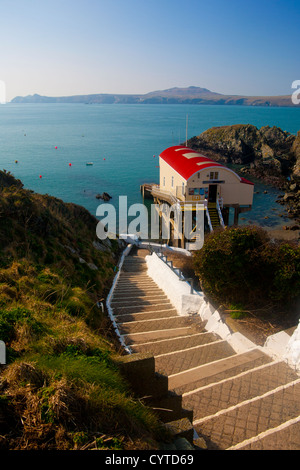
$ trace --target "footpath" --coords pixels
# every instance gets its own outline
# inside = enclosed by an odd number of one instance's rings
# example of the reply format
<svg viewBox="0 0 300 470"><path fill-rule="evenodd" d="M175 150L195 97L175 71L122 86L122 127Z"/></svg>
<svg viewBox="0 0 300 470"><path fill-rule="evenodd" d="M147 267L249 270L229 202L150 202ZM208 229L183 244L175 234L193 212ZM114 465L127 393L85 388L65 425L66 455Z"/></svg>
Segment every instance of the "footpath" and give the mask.
<svg viewBox="0 0 300 470"><path fill-rule="evenodd" d="M199 315L180 315L162 288L150 277L147 267L146 257L150 251L134 247L125 258L110 300L111 311L122 342L129 349L131 354L152 354L155 361L155 371L159 376L167 377L168 389L172 394L180 396L183 410L190 410L191 422L193 430L193 444L199 448L212 450L300 450L300 375L284 360L270 355L260 346L254 345L241 351L237 351L232 344L214 332L206 329L207 321L203 321Z"/></svg>

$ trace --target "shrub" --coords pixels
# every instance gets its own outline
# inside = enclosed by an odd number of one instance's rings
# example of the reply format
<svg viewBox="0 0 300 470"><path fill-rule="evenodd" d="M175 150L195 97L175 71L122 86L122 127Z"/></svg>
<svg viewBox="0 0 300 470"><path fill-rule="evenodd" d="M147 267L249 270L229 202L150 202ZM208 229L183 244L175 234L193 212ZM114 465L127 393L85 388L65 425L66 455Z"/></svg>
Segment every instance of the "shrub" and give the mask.
<svg viewBox="0 0 300 470"><path fill-rule="evenodd" d="M273 301L285 303L298 297L300 293L300 247L284 242L275 242L270 239L265 231L257 227L236 227L213 233L208 237L202 249L195 254L194 261L195 272L200 278L203 289L215 299L225 303L254 304Z"/></svg>

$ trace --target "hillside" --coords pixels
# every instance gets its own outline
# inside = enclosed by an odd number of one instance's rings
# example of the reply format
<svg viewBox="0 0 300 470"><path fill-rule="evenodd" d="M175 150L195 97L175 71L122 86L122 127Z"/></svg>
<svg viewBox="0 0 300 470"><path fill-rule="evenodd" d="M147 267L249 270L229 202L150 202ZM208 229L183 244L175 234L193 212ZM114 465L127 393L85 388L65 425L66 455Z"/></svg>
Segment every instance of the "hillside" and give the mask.
<svg viewBox="0 0 300 470"><path fill-rule="evenodd" d="M145 94L96 94L54 97L43 96L36 94L23 97L19 96L14 98L11 102L14 103L74 103L97 104L196 104L225 105L265 106L284 106L291 107L295 106L292 102L290 95L284 96L251 96L225 95L211 91L205 88L190 86L192 87L182 88L175 87L170 89L155 91Z"/></svg>
<svg viewBox="0 0 300 470"><path fill-rule="evenodd" d="M96 238L96 226L98 222L86 209L73 204L67 204L53 197L37 194L24 188L21 182L8 173L0 171L0 339L5 342L7 350L7 366L0 366L0 450L36 449L43 450L67 450L80 449L86 446L102 449L155 448L154 436L159 432L160 426L149 410L132 396L129 386L121 375L118 367L119 346L108 318L99 306L110 288L120 253L119 243L115 241L101 242Z"/></svg>

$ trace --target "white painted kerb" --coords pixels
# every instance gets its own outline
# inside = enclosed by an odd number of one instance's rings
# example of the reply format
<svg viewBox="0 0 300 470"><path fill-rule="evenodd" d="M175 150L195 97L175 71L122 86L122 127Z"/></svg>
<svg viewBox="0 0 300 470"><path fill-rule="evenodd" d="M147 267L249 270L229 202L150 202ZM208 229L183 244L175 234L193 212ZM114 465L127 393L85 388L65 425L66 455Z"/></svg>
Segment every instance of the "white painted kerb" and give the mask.
<svg viewBox="0 0 300 470"><path fill-rule="evenodd" d="M290 338L287 344L285 352L285 359L300 372L300 320L298 326Z"/></svg>
<svg viewBox="0 0 300 470"><path fill-rule="evenodd" d="M124 340L122 336L119 332L119 331L111 305L111 300L120 275L121 269L123 265L125 257L129 254L132 248L132 245L128 245L124 251L123 252L120 262L118 266L118 272L114 279L112 286L106 300L106 305L110 319L121 344L124 347L125 351L131 354L131 348L125 344Z"/></svg>
<svg viewBox="0 0 300 470"><path fill-rule="evenodd" d="M179 315L184 316L197 313L199 310L203 302L203 294L195 291L195 293L191 295L191 286L185 281L181 281L178 275L164 263L156 253L151 254L145 257L148 269L148 274L154 281L165 293L173 305L177 310Z"/></svg>

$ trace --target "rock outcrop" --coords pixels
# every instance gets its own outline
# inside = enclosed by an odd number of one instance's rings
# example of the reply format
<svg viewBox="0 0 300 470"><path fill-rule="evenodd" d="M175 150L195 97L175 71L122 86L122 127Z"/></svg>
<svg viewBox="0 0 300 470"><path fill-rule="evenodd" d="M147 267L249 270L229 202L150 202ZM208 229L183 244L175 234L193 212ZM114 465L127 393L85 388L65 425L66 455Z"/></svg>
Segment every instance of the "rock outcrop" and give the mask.
<svg viewBox="0 0 300 470"><path fill-rule="evenodd" d="M288 215L292 218L300 218L300 130L296 136L276 127L265 126L259 129L251 124L241 125L214 127L189 140L187 145L216 161L224 163L241 165L240 172L258 178L266 183L277 187L287 192L278 202L287 206Z"/></svg>
<svg viewBox="0 0 300 470"><path fill-rule="evenodd" d="M98 194L96 195L96 199L101 199L105 201L108 201L113 197L111 196L106 192L101 193L103 194Z"/></svg>

